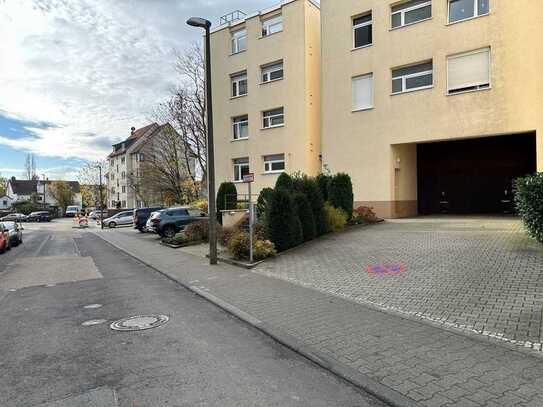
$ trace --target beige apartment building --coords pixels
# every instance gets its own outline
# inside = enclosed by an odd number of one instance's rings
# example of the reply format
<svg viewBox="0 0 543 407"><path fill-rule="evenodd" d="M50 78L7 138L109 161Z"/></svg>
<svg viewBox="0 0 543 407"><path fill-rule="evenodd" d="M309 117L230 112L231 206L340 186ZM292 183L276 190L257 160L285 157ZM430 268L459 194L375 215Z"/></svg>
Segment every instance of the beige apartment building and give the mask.
<svg viewBox="0 0 543 407"><path fill-rule="evenodd" d="M298 171L313 175L320 171L320 114L321 110L320 89L320 11L317 3L310 0L285 0L280 5L240 18L227 18L224 24L215 29L211 36L214 125L217 185L226 181L237 182L238 194L247 194L247 186L241 183L245 174L254 173L253 193L257 195L262 188L274 186L279 173L285 171L292 173Z"/></svg>
<svg viewBox="0 0 543 407"><path fill-rule="evenodd" d="M511 209L512 180L521 175L543 169L543 26L543 0L419 0L405 1L383 0L321 0L322 40L322 164L325 171L348 173L352 176L356 203L372 206L383 217L395 217L436 213L500 213Z"/></svg>

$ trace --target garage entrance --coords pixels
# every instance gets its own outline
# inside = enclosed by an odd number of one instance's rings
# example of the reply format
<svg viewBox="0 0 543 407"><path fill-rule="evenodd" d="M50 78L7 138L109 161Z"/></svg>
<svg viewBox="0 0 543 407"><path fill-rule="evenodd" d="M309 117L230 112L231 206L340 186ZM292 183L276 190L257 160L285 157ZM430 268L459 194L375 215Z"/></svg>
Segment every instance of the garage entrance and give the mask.
<svg viewBox="0 0 543 407"><path fill-rule="evenodd" d="M513 212L512 182L517 177L536 172L536 138L534 133L481 138L477 139L419 144L417 148L418 188L418 208L420 214L450 213L455 214L492 214Z"/></svg>

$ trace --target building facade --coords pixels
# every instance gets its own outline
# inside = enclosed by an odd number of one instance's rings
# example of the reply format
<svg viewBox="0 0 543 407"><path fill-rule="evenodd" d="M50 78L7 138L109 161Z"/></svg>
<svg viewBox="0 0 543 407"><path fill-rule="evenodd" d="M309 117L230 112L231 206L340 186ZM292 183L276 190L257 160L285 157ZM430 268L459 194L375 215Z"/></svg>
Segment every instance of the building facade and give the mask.
<svg viewBox="0 0 543 407"><path fill-rule="evenodd" d="M113 151L108 157L107 189L108 199L108 208L112 209L121 208L126 209L141 208L147 206L162 205L164 200L157 189L152 186L148 185L149 181L144 174L151 164L150 163L161 159L161 154L156 152L161 149L169 148L173 145L182 145L180 141L174 142L171 137L181 137L170 124L159 125L155 123L139 129L132 128L130 137L117 144L113 145ZM189 164L191 173L195 174L195 160L191 159ZM184 158L184 154L180 154L180 160ZM183 176L187 174L179 174Z"/></svg>
<svg viewBox="0 0 543 407"><path fill-rule="evenodd" d="M66 182L72 191L73 195L73 204L82 207L82 197L80 185L78 181L63 181L41 180L19 180L13 177L8 180L7 191L7 197L9 197L9 206L15 203L35 200L37 203L55 207L58 203L51 193L51 185L55 182ZM3 202L0 203L2 208Z"/></svg>
<svg viewBox="0 0 543 407"><path fill-rule="evenodd" d="M511 191L514 178L543 169L543 79L540 72L543 61L543 26L539 21L543 13L543 2L526 0L507 1L503 0L321 0L322 45L322 163L324 171L349 173L352 177L356 204L374 207L379 216L396 217L436 213L499 213L512 206Z"/></svg>
<svg viewBox="0 0 543 407"><path fill-rule="evenodd" d="M257 195L263 187L273 187L279 174L285 171L291 173L299 171L315 176L320 170L320 107L320 11L318 5L310 0L286 0L277 6L224 24L213 31L211 39L215 149L217 184L229 181L237 184L239 194L247 194L247 187L241 183L245 174L252 173L256 176L252 192Z"/></svg>

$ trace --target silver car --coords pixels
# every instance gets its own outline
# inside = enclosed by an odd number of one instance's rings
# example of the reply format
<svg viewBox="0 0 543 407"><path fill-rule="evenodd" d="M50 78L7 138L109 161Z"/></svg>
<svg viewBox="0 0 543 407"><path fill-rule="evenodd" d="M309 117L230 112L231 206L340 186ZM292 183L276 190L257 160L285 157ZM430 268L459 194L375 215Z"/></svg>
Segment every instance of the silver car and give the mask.
<svg viewBox="0 0 543 407"><path fill-rule="evenodd" d="M103 224L110 228L114 228L118 226L133 225L133 211L124 211L110 217L111 218L104 219Z"/></svg>

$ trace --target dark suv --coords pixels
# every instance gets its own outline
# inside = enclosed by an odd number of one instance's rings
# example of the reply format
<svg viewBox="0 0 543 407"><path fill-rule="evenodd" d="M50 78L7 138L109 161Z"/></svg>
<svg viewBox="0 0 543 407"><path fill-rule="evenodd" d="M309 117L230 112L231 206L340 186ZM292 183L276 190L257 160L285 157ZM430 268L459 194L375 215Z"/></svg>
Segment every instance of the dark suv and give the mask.
<svg viewBox="0 0 543 407"><path fill-rule="evenodd" d="M151 208L146 208L134 209L134 228L141 232L145 232L145 225L151 214L153 212L163 209L162 207L153 207Z"/></svg>
<svg viewBox="0 0 543 407"><path fill-rule="evenodd" d="M153 229L162 237L173 237L177 233L183 230L188 225L199 220L204 220L208 218L206 213L197 208L179 207L181 208L169 208L158 213L152 220Z"/></svg>
<svg viewBox="0 0 543 407"><path fill-rule="evenodd" d="M49 212L45 211L36 211L38 212L33 212L28 215L27 220L27 221L32 222L50 222L52 218Z"/></svg>

